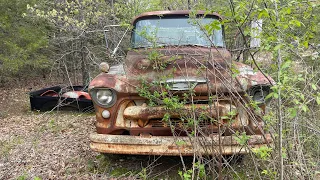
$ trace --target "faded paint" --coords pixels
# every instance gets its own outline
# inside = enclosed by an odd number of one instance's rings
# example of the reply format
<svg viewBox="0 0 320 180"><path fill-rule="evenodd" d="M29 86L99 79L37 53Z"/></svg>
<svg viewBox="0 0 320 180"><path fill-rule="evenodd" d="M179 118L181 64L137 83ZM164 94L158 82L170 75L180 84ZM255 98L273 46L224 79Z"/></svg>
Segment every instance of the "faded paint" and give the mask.
<svg viewBox="0 0 320 180"><path fill-rule="evenodd" d="M242 153L248 153L247 149L239 145L234 140L228 141L236 131L245 132L250 137L249 144L253 147L259 147L272 141L269 135L264 135L262 117L265 110L265 104L260 105L262 110L261 114L257 114L245 104L250 101L246 93L254 86L270 86L275 83L270 76L264 76L260 71L254 71L251 67L241 63L231 61L231 54L226 48L185 46L168 46L159 48L140 48L129 51L123 64L111 67L109 73L101 73L89 84L89 91L95 88L110 88L116 91L117 101L113 106L108 108L102 107L95 104L97 123L96 122L97 134L91 136L91 148L96 151L108 153L133 154L179 155L178 147L174 143L173 133L181 136L186 136L186 132L191 129L183 119L188 113L193 112L195 118L199 118L203 112L208 116L203 122L199 122L199 130L205 142L215 140L220 136L223 140L223 154ZM162 82L162 85L168 84L177 88L169 90L174 95L182 98L187 86L194 91L193 101L199 103L192 105L187 103L180 111L168 111L160 102L158 106L151 107L147 105L148 99L139 96L138 90L141 86L140 79L144 79L147 83ZM189 14L189 11L163 11L142 14L133 21L134 23L139 18L158 15L174 15ZM188 144L186 146L180 147L183 155L192 155L195 147ZM215 147L208 152L198 149L201 154L216 154L216 146L209 143L207 148ZM170 113L171 125L175 126L174 133L168 123L162 120L166 113ZM154 61L147 58L151 51L155 52L159 55ZM103 118L101 114L103 110L108 110L111 115L108 119ZM211 104L209 100L213 94L217 96ZM158 91L157 87L151 86L150 91ZM227 114L232 111L237 113L231 117ZM232 68L238 69L238 74L234 74ZM214 16L221 17L216 14L210 14ZM205 12L199 12L201 16ZM188 137L178 137L184 139ZM164 66L159 68L160 64Z"/></svg>
<svg viewBox="0 0 320 180"><path fill-rule="evenodd" d="M191 156L195 154L193 153L200 154L215 155L220 154L219 147L221 147L222 153L226 155L237 154L245 154L253 150L247 147L254 148L258 148L273 141L269 135L265 136L259 135L252 135L248 141L248 145L242 145L237 142L233 136L224 136L220 138L220 146L218 145L219 140L219 136L203 137L198 137L196 141L190 142L190 137L177 137L155 136L148 137L134 136L113 135L97 134L91 134L90 137L91 142L90 146L93 150L106 153L121 154L133 154L156 155L168 155L179 156L177 155ZM181 145L177 145L177 141L182 142Z"/></svg>
<svg viewBox="0 0 320 180"><path fill-rule="evenodd" d="M178 10L176 11L155 11L142 13L142 14L138 16L133 19L132 24L135 24L137 20L145 17L156 16L170 16L183 15L187 15L187 16L191 13L196 13L198 15L214 16L220 18L218 19L223 19L222 16L217 13L209 13L206 11L199 11L195 12L187 10Z"/></svg>
<svg viewBox="0 0 320 180"><path fill-rule="evenodd" d="M139 106L132 106L125 109L123 115L125 118L135 120L142 120L146 125L148 121L152 119L162 119L166 113L169 113L171 118L179 118L183 117L187 115L191 112L194 111L196 115L196 117L198 117L203 113L210 115L212 119L219 119L219 116L227 116L228 112L229 112L236 109L234 105L229 104L217 103L217 102L213 104L215 105L202 104L186 105L181 109L180 108L178 112L172 112L168 111L165 107L159 106L155 107Z"/></svg>

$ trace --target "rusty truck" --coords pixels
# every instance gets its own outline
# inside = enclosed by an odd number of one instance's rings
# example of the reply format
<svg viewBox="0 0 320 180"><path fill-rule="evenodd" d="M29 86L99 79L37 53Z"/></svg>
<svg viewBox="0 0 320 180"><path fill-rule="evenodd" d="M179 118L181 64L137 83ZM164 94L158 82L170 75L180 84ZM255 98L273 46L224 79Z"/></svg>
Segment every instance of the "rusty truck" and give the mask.
<svg viewBox="0 0 320 180"><path fill-rule="evenodd" d="M224 28L221 22L222 18L219 14L202 11L193 12L185 10L178 11L159 11L143 13L132 20L131 43L131 49L129 49L123 62L109 67L109 63L101 63L100 67L101 73L92 80L89 86L89 92L94 103L96 118L96 133L90 135L90 146L92 150L103 153L122 154L163 155L175 155L190 156L196 153L213 155L218 154L228 155L248 153L250 149L269 145L272 141L271 135L265 129L265 124L262 118L266 110L269 102L265 97L270 93L270 89L274 82L271 77L245 64L232 60L231 54L225 46L224 33ZM167 102L176 103L178 107L170 107Z"/></svg>

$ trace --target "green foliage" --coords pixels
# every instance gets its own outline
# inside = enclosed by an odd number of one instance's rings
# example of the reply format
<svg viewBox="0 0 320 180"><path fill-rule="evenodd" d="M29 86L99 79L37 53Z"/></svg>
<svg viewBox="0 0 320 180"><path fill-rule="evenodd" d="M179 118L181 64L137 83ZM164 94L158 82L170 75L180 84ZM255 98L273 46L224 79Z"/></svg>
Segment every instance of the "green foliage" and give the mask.
<svg viewBox="0 0 320 180"><path fill-rule="evenodd" d="M6 80L12 76L22 76L22 73L32 74L35 69L41 69L49 67L46 48L48 45L48 39L47 35L49 28L46 22L41 20L35 20L27 16L23 16L27 11L27 4L33 4L37 2L36 0L28 0L24 1L12 0L2 0L0 3L1 8L0 11L0 38L2 42L0 46L0 82Z"/></svg>
<svg viewBox="0 0 320 180"><path fill-rule="evenodd" d="M116 168L111 171L111 173L110 173L112 177L116 177L123 176L129 173L130 172L127 168L119 167L120 168Z"/></svg>
<svg viewBox="0 0 320 180"><path fill-rule="evenodd" d="M16 179L19 180L27 180L28 178L29 177L25 174L20 176Z"/></svg>
<svg viewBox="0 0 320 180"><path fill-rule="evenodd" d="M284 128L281 133L283 136L282 140L283 144L292 144L283 147L280 152L278 147L279 137L275 133L275 152L271 149L264 147L254 151L263 161L273 161L278 162L280 156L283 158L285 164L292 164L297 158L302 165L301 156L297 154L296 148L303 146L303 152L309 152L308 156L317 157L317 153L312 150L315 144L319 145L319 139L313 139L318 134L309 130L315 128L317 132L320 129L314 125L318 123L320 119L310 114L319 114L319 106L320 100L318 91L319 87L318 85L320 76L319 71L319 62L318 51L314 46L320 42L319 35L320 30L319 25L319 18L316 14L320 12L319 3L314 1L283 1L261 0L255 1L250 4L240 0L230 1L231 5L231 12L228 8L222 9L226 19L224 24L226 28L234 32L238 33L238 37L243 41L241 45L245 48L250 48L250 39L253 35L250 27L251 21L258 19L263 20L263 27L262 32L259 36L261 40L261 47L258 49L261 53L270 52L270 59L263 61L271 61L258 63L262 60L255 59L256 62L265 73L269 73L278 82L271 88L271 92L266 99L272 99L281 100L281 106L274 106L269 110L270 114L265 114L264 118L266 125L271 132L278 131L279 125L279 112L281 112L281 120ZM279 170L267 164L263 174L271 178L278 178ZM296 138L304 142L300 144L296 142ZM271 153L277 154L271 157ZM251 49L252 54L256 51ZM250 103L253 107L256 105ZM243 59L246 61L248 57Z"/></svg>
<svg viewBox="0 0 320 180"><path fill-rule="evenodd" d="M250 39L253 35L250 25L253 20L262 19L263 23L262 33L257 36L261 38L261 48L255 49L263 53L270 52L270 57L263 62L257 63L264 72L271 75L277 82L271 89L267 99L281 99L283 103L280 109L284 121L285 129L280 133L284 135L284 144L289 146L281 149L282 153L272 156L273 148L263 147L253 150L262 162L270 162L273 157L276 163L279 157L284 157L285 163L291 167L296 163L303 167L300 173L305 174L309 169L316 168L319 162L314 162L319 156L319 148L320 140L318 134L320 96L319 87L320 69L319 50L315 48L320 42L319 33L320 10L318 1L310 1L286 0L282 1L266 0L259 0L250 2L241 0L225 1L200 0L196 1L176 0L153 0L131 1L122 0L116 1L112 4L107 1L96 0L50 1L28 0L24 1L12 0L1 0L0 5L0 37L2 41L0 48L0 82L15 76L21 77L28 72L35 72L34 69L47 69L50 64L48 59L65 63L69 67L80 63L83 57L91 60L89 64L108 59L105 50L103 34L89 35L88 32L103 29L105 25L130 23L133 17L143 12L155 10L197 9L220 12L225 17L221 23L225 28L228 49L250 49ZM147 98L150 106L163 105L170 111L184 113L182 109L186 101L190 101L193 91L186 92L182 98L169 93L170 85L163 83L169 74L162 74L169 64L181 57L177 57L164 61L163 55L153 51L147 56L160 77L156 77L157 82L150 82L144 79L138 90L140 96ZM104 156L98 156L95 160L88 162L88 168L90 172L105 172L109 162ZM278 119L278 109L274 104L269 114L263 116L268 130L277 131ZM198 123L208 118L206 113L201 113L199 119L194 119L191 114L196 112L193 105L191 111L183 118L188 128L192 130L190 134L195 135L193 127ZM261 163L262 175L276 179L278 170L270 165ZM13 140L9 142L2 142L1 154L6 155L19 141ZM220 28L220 24L217 20L212 23L205 25L203 29L209 34ZM250 137L245 133L236 133L235 140L244 146ZM48 121L47 127L55 131L60 130L56 121ZM193 170L178 173L184 179L191 179ZM152 36L147 36L144 30L140 34L156 46L156 38ZM199 163L194 166L198 168L200 179L205 175L204 166ZM232 77L236 77L240 72L235 66L231 64ZM226 116L221 119L230 120L236 115L236 111L232 111ZM170 114L168 113L164 116L163 121L170 122ZM252 101L248 105L256 110L258 105ZM245 62L254 62L248 55L243 58ZM212 105L215 97L210 95L209 104ZM199 75L204 71L206 67L200 67L198 71ZM147 171L143 170L141 176L144 180ZM277 58L282 57L282 62L278 65ZM115 40L112 44L113 48L119 42ZM55 53L52 57L48 49ZM217 123L215 119L210 119L212 123ZM275 143L280 139L275 135ZM186 142L176 142L182 146ZM253 53L253 51L244 50L248 53ZM114 33L114 37L122 36ZM23 175L21 179L28 178ZM278 9L274 8L277 3ZM298 162L299 158L304 159Z"/></svg>
<svg viewBox="0 0 320 180"><path fill-rule="evenodd" d="M197 171L194 173L199 175L197 177L201 178L199 179L204 179L206 176L205 165L199 162L196 162L194 165L195 170ZM189 169L189 170L182 172L184 171L179 171L178 173L182 180L190 180L192 179L193 169Z"/></svg>
<svg viewBox="0 0 320 180"><path fill-rule="evenodd" d="M33 19L43 19L54 28L54 30L50 39L50 47L55 53L50 59L54 62L54 66L52 69L68 78L68 82L70 82L73 75L76 82L74 83L80 84L78 77L80 73L82 76L82 84L87 85L92 78L97 74L97 65L104 61L114 64L115 63L110 61L116 61L126 54L124 50L130 44L126 42L122 43L118 47L118 43L122 38L122 41L128 41L128 37L120 38L128 27L109 27L109 25L117 25L120 21L114 14L110 6L109 1L93 0L87 0L65 1L53 0L55 1L42 1L36 4L30 4L27 6L28 10L27 16L35 17ZM106 42L108 42L107 54L106 52ZM114 51L116 47L121 50ZM108 41L103 38L107 37Z"/></svg>
<svg viewBox="0 0 320 180"><path fill-rule="evenodd" d="M178 173L182 180L191 180L192 174L193 173L191 168L190 170L188 170L185 172L179 171Z"/></svg>
<svg viewBox="0 0 320 180"><path fill-rule="evenodd" d="M234 109L230 111L228 111L226 116L221 116L222 121L223 120L227 120L232 121L233 118L237 115L237 111Z"/></svg>
<svg viewBox="0 0 320 180"><path fill-rule="evenodd" d="M173 96L171 97L165 97L163 100L163 102L165 106L168 110L174 110L172 111L178 110L182 108L183 108L184 103L183 105L182 101L181 103L179 97L177 96Z"/></svg>
<svg viewBox="0 0 320 180"><path fill-rule="evenodd" d="M110 159L105 155L102 154L97 156L96 157L94 160L89 160L87 163L87 169L89 172L96 173L103 173L107 171L110 167L109 168L110 163Z"/></svg>
<svg viewBox="0 0 320 180"><path fill-rule="evenodd" d="M148 175L147 174L147 169L145 168L143 168L141 172L138 173L139 177L143 180L147 180Z"/></svg>
<svg viewBox="0 0 320 180"><path fill-rule="evenodd" d="M160 94L160 92L154 91L153 94L150 90L150 89L153 84L151 83L150 85L146 80L142 79L141 80L141 85L137 90L139 94L139 96L147 98L150 106L154 106L158 104L158 99L159 101L160 97L167 95L166 94L165 92Z"/></svg>
<svg viewBox="0 0 320 180"><path fill-rule="evenodd" d="M78 1L66 1L62 2L58 1L43 1L38 4L34 5L27 5L29 12L30 12L38 17L46 19L50 22L58 27L60 31L69 31L74 32L76 31L81 33L83 30L87 30L93 27L97 27L97 25L101 23L105 24L107 22L101 22L101 18L102 19L110 14L110 9L102 7L107 6L106 2L98 0L82 0Z"/></svg>
<svg viewBox="0 0 320 180"><path fill-rule="evenodd" d="M268 170L262 170L261 174L267 177L272 179L276 179L277 175L276 177L277 173L276 171Z"/></svg>
<svg viewBox="0 0 320 180"><path fill-rule="evenodd" d="M271 156L271 152L274 150L271 148L266 146L262 146L262 147L255 149L253 149L253 152L260 158L264 160L266 160L270 158Z"/></svg>
<svg viewBox="0 0 320 180"><path fill-rule="evenodd" d="M238 132L236 132L235 137L234 137L237 142L241 145L243 146L247 144L247 142L250 138L250 136L246 135L246 132L242 132L241 134Z"/></svg>

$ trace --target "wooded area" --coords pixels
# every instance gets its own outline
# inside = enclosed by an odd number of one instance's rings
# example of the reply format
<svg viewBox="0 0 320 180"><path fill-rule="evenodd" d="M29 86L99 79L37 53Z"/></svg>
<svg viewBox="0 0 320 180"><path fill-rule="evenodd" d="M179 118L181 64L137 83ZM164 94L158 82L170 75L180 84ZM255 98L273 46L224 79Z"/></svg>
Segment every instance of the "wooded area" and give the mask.
<svg viewBox="0 0 320 180"><path fill-rule="evenodd" d="M240 61L253 67L272 77L276 82L267 98L273 98L271 107L268 114L263 117L268 129L274 132L274 147L261 149L250 156L248 162L252 169L248 170L257 176L247 178L246 174L226 165L225 171L236 172L231 178L238 179L313 179L320 178L320 61L319 57L320 45L320 2L316 0L253 0L249 1L239 0L51 0L0 0L0 38L2 42L0 46L0 87L5 89L12 88L31 88L41 80L49 83L61 83L73 85L87 85L99 72L99 64L106 61L111 65L119 64L125 57L126 53L130 48L131 22L134 17L144 12L160 10L204 10L208 12L216 12L223 16L222 24L225 29L225 41L227 49L231 52L234 61ZM180 171L180 176L184 179L206 179L201 174L201 164L197 164L198 172L188 170ZM259 32L252 29L253 23L260 23L262 27ZM259 38L259 47L252 47L252 40ZM209 32L215 28L215 24L211 24L204 29ZM142 175L138 173L139 178L144 178L147 173ZM98 170L90 173L102 173ZM5 153L0 149L0 155ZM0 141L1 146L5 141Z"/></svg>

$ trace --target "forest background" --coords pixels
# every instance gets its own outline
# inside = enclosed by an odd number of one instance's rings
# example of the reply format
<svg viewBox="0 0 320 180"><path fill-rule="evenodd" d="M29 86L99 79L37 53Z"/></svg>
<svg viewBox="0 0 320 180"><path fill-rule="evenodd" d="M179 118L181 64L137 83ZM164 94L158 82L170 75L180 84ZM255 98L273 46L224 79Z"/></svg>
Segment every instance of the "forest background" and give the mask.
<svg viewBox="0 0 320 180"><path fill-rule="evenodd" d="M133 17L147 11L162 10L180 10L184 9L201 10L220 13L224 18L223 23L225 30L227 48L232 52L234 59L251 65L272 76L278 83L271 89L274 105L265 119L274 130L276 139L275 148L261 150L252 161L257 161L259 168L254 169L263 177L291 179L290 175L294 174L298 177L312 179L319 173L320 161L320 68L319 54L320 34L320 2L316 0L254 0L248 1L236 0L73 0L0 0L0 74L0 84L1 88L16 87L31 87L44 80L47 84L61 83L68 84L87 84L98 72L98 66L100 62L106 61L111 64L118 64L124 56L130 45L129 40L130 33L125 33ZM258 19L263 20L263 27L260 35L261 45L257 48L250 48L250 41L252 37L251 23ZM117 27L108 27L108 49L106 45L104 29L110 25L121 25ZM110 56L122 38L116 58ZM265 55L263 59L255 56L259 53ZM184 172L185 178L189 177L188 172Z"/></svg>

